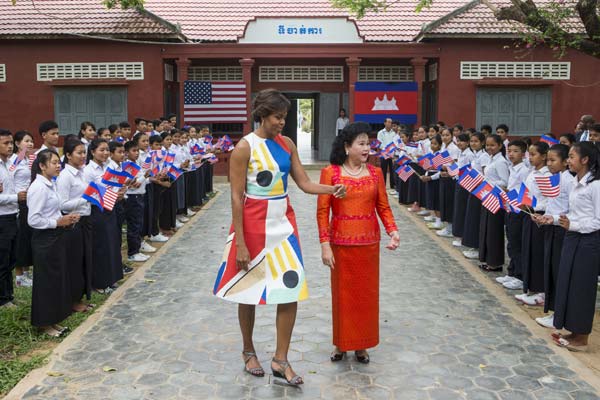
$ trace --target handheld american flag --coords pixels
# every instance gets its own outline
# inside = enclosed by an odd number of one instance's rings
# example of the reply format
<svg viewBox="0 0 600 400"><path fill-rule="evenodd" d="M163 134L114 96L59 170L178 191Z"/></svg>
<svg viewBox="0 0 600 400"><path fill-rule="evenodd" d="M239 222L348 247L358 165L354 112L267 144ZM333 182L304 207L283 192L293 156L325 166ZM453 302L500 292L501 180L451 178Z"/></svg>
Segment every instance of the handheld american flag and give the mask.
<svg viewBox="0 0 600 400"><path fill-rule="evenodd" d="M116 188L114 187L107 187L103 198L104 202L103 205L104 209L109 210L107 211L112 211L116 202L118 198L118 193Z"/></svg>
<svg viewBox="0 0 600 400"><path fill-rule="evenodd" d="M414 170L408 165L404 165L406 166L397 167L396 172L399 178L404 182L405 182L414 174Z"/></svg>
<svg viewBox="0 0 600 400"><path fill-rule="evenodd" d="M420 166L424 169L426 170L431 168L432 164L432 161L433 155L430 153L418 158L417 161Z"/></svg>
<svg viewBox="0 0 600 400"><path fill-rule="evenodd" d="M148 170L152 168L152 156L150 155L149 154L143 162L141 167L145 170Z"/></svg>
<svg viewBox="0 0 600 400"><path fill-rule="evenodd" d="M520 213L521 211L519 207L520 207L520 205L518 201L519 194L516 189L514 189L506 193L510 207L511 211L516 213Z"/></svg>
<svg viewBox="0 0 600 400"><path fill-rule="evenodd" d="M28 157L28 166L31 170L33 163L37 157L37 155L35 154L30 154Z"/></svg>
<svg viewBox="0 0 600 400"><path fill-rule="evenodd" d="M549 176L539 176L534 178L541 192L544 197L552 198L557 197L560 193L560 173Z"/></svg>
<svg viewBox="0 0 600 400"><path fill-rule="evenodd" d="M457 164L456 163L452 163L447 166L447 173L452 177L454 177L458 175L459 173L459 169Z"/></svg>
<svg viewBox="0 0 600 400"><path fill-rule="evenodd" d="M185 81L184 86L184 120L186 124L206 122L247 122L246 97L246 84L242 82L229 82Z"/></svg>
<svg viewBox="0 0 600 400"><path fill-rule="evenodd" d="M439 169L442 165L447 164L453 163L454 161L450 155L448 151L445 150L445 151L437 153L435 157L433 159L433 167L437 169Z"/></svg>
<svg viewBox="0 0 600 400"><path fill-rule="evenodd" d="M482 175L475 169L471 169L468 173L463 174L459 179L458 184L471 193L476 187L482 183L484 179Z"/></svg>
<svg viewBox="0 0 600 400"><path fill-rule="evenodd" d="M496 214L502 207L501 199L500 197L500 193L503 193L502 190L497 187L493 187L489 193L483 198L482 202L482 206L489 210L492 214Z"/></svg>

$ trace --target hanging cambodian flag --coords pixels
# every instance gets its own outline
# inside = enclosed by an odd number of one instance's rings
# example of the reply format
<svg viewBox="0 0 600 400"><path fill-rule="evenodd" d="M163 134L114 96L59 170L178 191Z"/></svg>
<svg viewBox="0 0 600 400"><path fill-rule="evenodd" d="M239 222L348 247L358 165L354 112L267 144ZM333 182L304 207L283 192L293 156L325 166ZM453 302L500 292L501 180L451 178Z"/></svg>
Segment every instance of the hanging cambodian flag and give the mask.
<svg viewBox="0 0 600 400"><path fill-rule="evenodd" d="M102 178L101 182L106 185L118 187L122 187L129 178L130 178L128 173L114 170L108 167Z"/></svg>
<svg viewBox="0 0 600 400"><path fill-rule="evenodd" d="M122 171L128 174L130 179L135 179L140 171L141 167L135 163L130 161L127 161L122 163Z"/></svg>
<svg viewBox="0 0 600 400"><path fill-rule="evenodd" d="M82 194L82 198L86 200L90 203L98 207L102 212L104 207L104 194L106 190L105 186L96 184L95 182L90 182L83 195Z"/></svg>
<svg viewBox="0 0 600 400"><path fill-rule="evenodd" d="M544 197L552 198L557 197L560 193L560 173L549 176L538 176L534 178L541 192Z"/></svg>
<svg viewBox="0 0 600 400"><path fill-rule="evenodd" d="M396 172L397 174L402 181L405 182L414 174L414 170L408 165L407 165L396 168Z"/></svg>
<svg viewBox="0 0 600 400"><path fill-rule="evenodd" d="M472 195L476 196L479 200L483 200L492 190L493 186L486 181L483 181L480 185L471 192Z"/></svg>
<svg viewBox="0 0 600 400"><path fill-rule="evenodd" d="M549 135L542 135L540 139L540 142L542 142L546 143L550 146L552 146L560 143L560 141Z"/></svg>
<svg viewBox="0 0 600 400"><path fill-rule="evenodd" d="M529 206L527 207L534 208L537 204L537 199L531 194L529 190L524 183L522 183L520 189L518 199L517 199L520 205Z"/></svg>
<svg viewBox="0 0 600 400"><path fill-rule="evenodd" d="M355 120L373 123L383 123L386 118L391 118L405 124L413 124L417 122L417 82L411 82L392 83L380 82L357 82L355 85Z"/></svg>
<svg viewBox="0 0 600 400"><path fill-rule="evenodd" d="M171 179L176 180L183 174L183 171L173 165L171 165L167 173L167 174Z"/></svg>

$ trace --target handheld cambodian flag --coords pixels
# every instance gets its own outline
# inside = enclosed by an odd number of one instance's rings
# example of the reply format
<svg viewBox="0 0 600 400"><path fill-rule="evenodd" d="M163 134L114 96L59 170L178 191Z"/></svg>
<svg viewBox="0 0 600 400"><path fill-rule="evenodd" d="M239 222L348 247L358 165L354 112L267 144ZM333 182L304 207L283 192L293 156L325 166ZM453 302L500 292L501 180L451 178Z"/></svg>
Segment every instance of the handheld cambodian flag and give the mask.
<svg viewBox="0 0 600 400"><path fill-rule="evenodd" d="M549 135L542 135L540 139L540 142L542 142L546 143L550 146L552 146L560 143L560 141Z"/></svg>
<svg viewBox="0 0 600 400"><path fill-rule="evenodd" d="M195 144L192 148L191 147L190 154L194 156L197 155L201 155L205 154L205 150L199 144Z"/></svg>
<svg viewBox="0 0 600 400"><path fill-rule="evenodd" d="M417 122L417 82L411 82L394 83L380 82L357 82L355 85L355 119L358 121L363 121L371 123L381 123L388 117L406 124L413 124Z"/></svg>
<svg viewBox="0 0 600 400"><path fill-rule="evenodd" d="M422 156L417 159L418 164L424 169L426 170L431 168L432 166L432 161L433 155L430 153L427 154Z"/></svg>
<svg viewBox="0 0 600 400"><path fill-rule="evenodd" d="M17 156L13 162L8 168L9 172L11 172L15 171L20 162L25 159L27 148L23 148L17 155Z"/></svg>
<svg viewBox="0 0 600 400"><path fill-rule="evenodd" d="M411 161L410 157L406 156L407 155L403 155L396 161L396 165L401 166Z"/></svg>
<svg viewBox="0 0 600 400"><path fill-rule="evenodd" d="M518 201L519 194L516 189L512 189L512 190L506 193L510 207L511 211L516 213L520 213L521 211L519 207L520 207L520 205Z"/></svg>
<svg viewBox="0 0 600 400"><path fill-rule="evenodd" d="M531 194L529 190L524 183L522 183L520 189L518 199L517 199L520 205L529 206L527 207L534 208L537 204L537 199Z"/></svg>
<svg viewBox="0 0 600 400"><path fill-rule="evenodd" d="M404 165L406 166L397 167L396 172L399 178L404 182L405 182L414 174L414 170L408 165Z"/></svg>
<svg viewBox="0 0 600 400"><path fill-rule="evenodd" d="M103 211L104 205L104 200L103 200L106 189L106 187L102 185L99 185L94 182L90 182L83 195L82 194L82 198L94 205L100 209L100 211Z"/></svg>
<svg viewBox="0 0 600 400"><path fill-rule="evenodd" d="M171 179L176 180L183 174L183 171L173 165L171 165L167 173L167 174Z"/></svg>
<svg viewBox="0 0 600 400"><path fill-rule="evenodd" d="M392 142L391 141L381 152L381 157L385 159L388 159L393 157L393 155L397 148L395 144Z"/></svg>
<svg viewBox="0 0 600 400"><path fill-rule="evenodd" d="M125 172L116 171L108 167L102 178L101 182L106 185L118 187L122 187L129 178L129 174Z"/></svg>
<svg viewBox="0 0 600 400"><path fill-rule="evenodd" d="M475 169L471 169L460 177L458 182L460 186L462 186L466 191L472 192L477 186L481 184L484 180L483 176Z"/></svg>
<svg viewBox="0 0 600 400"><path fill-rule="evenodd" d="M375 139L370 142L370 148L373 150L378 150L380 148L381 144L381 142L379 140Z"/></svg>
<svg viewBox="0 0 600 400"><path fill-rule="evenodd" d="M500 196L500 194L504 192L498 187L494 186L491 190L482 201L482 206L489 210L492 214L496 214L499 210L503 208Z"/></svg>
<svg viewBox="0 0 600 400"><path fill-rule="evenodd" d="M560 172L550 176L538 176L534 178L541 192L544 197L552 198L557 197L560 193Z"/></svg>
<svg viewBox="0 0 600 400"><path fill-rule="evenodd" d="M483 181L480 185L471 192L472 195L476 196L479 200L483 200L492 190L493 186L486 181Z"/></svg>
<svg viewBox="0 0 600 400"><path fill-rule="evenodd" d="M122 171L128 174L130 179L135 179L140 171L141 167L135 163L130 161L127 161L122 163Z"/></svg>
<svg viewBox="0 0 600 400"><path fill-rule="evenodd" d="M415 142L410 142L406 144L406 146L411 148L416 149L419 147L419 144Z"/></svg>
<svg viewBox="0 0 600 400"><path fill-rule="evenodd" d="M469 163L465 165L464 166L459 168L459 175L461 178L464 174L469 172L471 168L471 164Z"/></svg>

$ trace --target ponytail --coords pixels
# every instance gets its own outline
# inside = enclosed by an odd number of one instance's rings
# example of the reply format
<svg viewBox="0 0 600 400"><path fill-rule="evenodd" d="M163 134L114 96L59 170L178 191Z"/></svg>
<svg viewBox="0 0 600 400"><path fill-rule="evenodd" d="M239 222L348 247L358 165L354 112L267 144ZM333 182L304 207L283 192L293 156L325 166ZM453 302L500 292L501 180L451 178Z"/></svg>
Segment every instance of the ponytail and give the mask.
<svg viewBox="0 0 600 400"><path fill-rule="evenodd" d="M41 169L40 164L46 165L51 160L53 155L59 156L57 152L53 150L49 149L44 149L37 154L37 156L32 165L31 172L31 183L36 179L37 175L42 173Z"/></svg>

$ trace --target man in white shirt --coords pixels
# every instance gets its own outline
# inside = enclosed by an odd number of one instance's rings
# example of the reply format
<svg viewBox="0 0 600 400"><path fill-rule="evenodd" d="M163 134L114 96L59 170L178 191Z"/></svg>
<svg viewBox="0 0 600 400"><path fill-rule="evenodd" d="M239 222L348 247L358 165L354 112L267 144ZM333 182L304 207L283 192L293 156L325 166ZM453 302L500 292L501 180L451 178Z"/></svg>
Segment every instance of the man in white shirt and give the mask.
<svg viewBox="0 0 600 400"><path fill-rule="evenodd" d="M9 170L10 159L13 149L13 138L9 130L0 129L0 182L2 185L2 192L0 192L0 307L14 308L16 306L11 302L15 299L13 293L12 272L16 259L17 216L18 210L18 201L26 199L26 192L16 193L14 184L13 175Z"/></svg>
<svg viewBox="0 0 600 400"><path fill-rule="evenodd" d="M392 129L392 118L386 118L384 122L384 129L380 130L377 135L377 139L380 143L380 149L382 150L391 143L393 143L395 139L397 133ZM385 180L387 181L387 173L389 169L390 177L389 181L390 183L390 188L389 193L392 195L396 195L397 193L395 189L395 180L393 164L393 158L380 158L380 166Z"/></svg>
<svg viewBox="0 0 600 400"><path fill-rule="evenodd" d="M582 128L582 133L577 135L577 142L581 142L588 141L589 139L589 131L592 125L594 125L595 121L592 115L583 115L580 120L580 121Z"/></svg>
<svg viewBox="0 0 600 400"><path fill-rule="evenodd" d="M55 150L58 154L59 130L58 126L55 121L49 120L41 123L39 127L39 132L42 138L43 142L42 146L35 152L36 156L40 151L47 149Z"/></svg>

